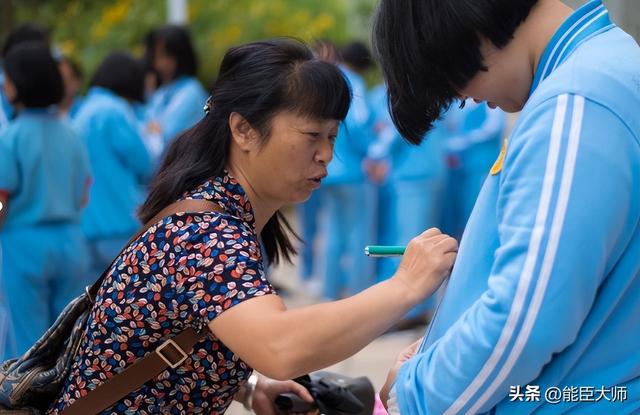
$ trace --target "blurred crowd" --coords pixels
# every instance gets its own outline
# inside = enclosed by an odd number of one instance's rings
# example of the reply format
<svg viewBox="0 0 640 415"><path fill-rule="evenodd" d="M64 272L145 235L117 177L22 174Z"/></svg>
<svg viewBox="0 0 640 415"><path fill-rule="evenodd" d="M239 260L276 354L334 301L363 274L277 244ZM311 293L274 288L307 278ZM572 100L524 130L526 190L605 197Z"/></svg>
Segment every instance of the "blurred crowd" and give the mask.
<svg viewBox="0 0 640 415"><path fill-rule="evenodd" d="M0 360L21 354L38 339L72 298L101 274L141 225L135 213L170 141L201 119L208 94L197 78L198 61L189 32L184 27L169 25L150 31L143 40L145 53L142 59L121 51L110 53L89 77L71 58L57 53L50 43L48 32L35 24L23 24L9 34L2 49L0 127ZM505 113L467 100L450 107L420 147L407 144L394 127L388 109L385 84L368 88L365 78L375 63L366 45L357 41L337 46L325 40L314 43L316 55L339 66L352 89L353 103L341 127L329 171L319 191L297 209L300 226L300 282L309 293L328 301L352 295L392 275L400 260L389 258L373 260L363 254L367 244L401 245L431 226L460 237L482 183L497 156L505 133ZM424 323L433 308L433 299L411 311L406 321Z"/></svg>

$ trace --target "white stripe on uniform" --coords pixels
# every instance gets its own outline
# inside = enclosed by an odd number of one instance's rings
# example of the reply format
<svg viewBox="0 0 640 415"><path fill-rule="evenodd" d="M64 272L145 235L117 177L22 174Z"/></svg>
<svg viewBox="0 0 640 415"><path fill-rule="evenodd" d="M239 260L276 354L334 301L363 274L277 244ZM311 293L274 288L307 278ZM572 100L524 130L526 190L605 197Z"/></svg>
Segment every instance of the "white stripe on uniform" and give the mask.
<svg viewBox="0 0 640 415"><path fill-rule="evenodd" d="M445 411L444 415L451 415L456 413L464 407L486 381L501 359L514 333L524 307L526 298L533 278L533 272L537 261L545 225L550 207L553 187L555 182L562 134L567 106L568 96L564 94L558 97L551 134L551 138L548 152L542 189L534 226L529 243L527 251L528 252L510 311L497 343L490 356L478 374L455 402Z"/></svg>
<svg viewBox="0 0 640 415"><path fill-rule="evenodd" d="M487 401L506 378L519 358L525 346L537 317L552 271L562 230L573 180L580 137L585 99L581 96L575 96L574 101L568 147L565 159L558 199L551 226L549 240L535 291L521 330L507 360L496 377L483 394L470 409L468 413L475 413Z"/></svg>

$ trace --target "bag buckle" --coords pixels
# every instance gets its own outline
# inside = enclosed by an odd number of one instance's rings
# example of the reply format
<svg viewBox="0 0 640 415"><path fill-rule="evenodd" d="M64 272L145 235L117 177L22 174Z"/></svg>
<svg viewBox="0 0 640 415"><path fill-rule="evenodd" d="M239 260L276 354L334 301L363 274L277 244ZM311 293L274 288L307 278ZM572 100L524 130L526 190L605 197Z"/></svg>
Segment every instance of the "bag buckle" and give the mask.
<svg viewBox="0 0 640 415"><path fill-rule="evenodd" d="M174 369L178 367L186 360L188 356L180 346L171 339L167 339L161 346L157 347L155 351L162 360L172 369ZM173 347L172 354L177 354L181 356L176 362L172 362L170 357L162 353L163 349L169 346Z"/></svg>

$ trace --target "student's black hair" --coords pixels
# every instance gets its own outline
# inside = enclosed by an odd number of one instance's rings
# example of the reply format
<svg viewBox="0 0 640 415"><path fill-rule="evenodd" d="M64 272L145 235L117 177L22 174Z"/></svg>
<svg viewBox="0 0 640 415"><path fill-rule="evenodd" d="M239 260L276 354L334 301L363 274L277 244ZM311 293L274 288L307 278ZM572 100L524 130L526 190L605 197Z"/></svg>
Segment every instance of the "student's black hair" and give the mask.
<svg viewBox="0 0 640 415"><path fill-rule="evenodd" d="M90 86L95 86L107 89L122 97L132 101L144 102L144 71L142 62L134 58L129 54L125 52L112 52L101 63L94 74L90 82Z"/></svg>
<svg viewBox="0 0 640 415"><path fill-rule="evenodd" d="M260 133L263 140L268 140L272 118L281 111L292 111L301 115L321 119L344 120L351 102L351 95L347 82L338 68L334 65L314 57L311 51L301 42L286 37L246 44L229 49L224 56L216 81L211 91L212 103L209 113L193 127L174 140L167 151L161 167L151 185L149 196L139 211L140 221L147 222L162 209L210 178L221 176L226 166L231 140L229 117L232 112L240 114ZM282 214L276 211L262 230L261 237L269 262L276 263L282 258L289 261L296 252L287 231L296 236Z"/></svg>
<svg viewBox="0 0 640 415"><path fill-rule="evenodd" d="M57 63L52 56L47 44L41 42L22 42L12 47L4 58L3 63L6 77L12 82L18 92L14 103L20 103L29 108L45 108L58 103L62 100L64 91L63 81Z"/></svg>
<svg viewBox="0 0 640 415"><path fill-rule="evenodd" d="M154 30L146 35L145 40L147 60L148 58L152 63L155 52L155 48L158 43L162 43L166 52L176 60L176 70L174 75L174 79L184 75L193 76L197 74L198 61L190 34L187 29L181 26L173 25L166 25Z"/></svg>
<svg viewBox="0 0 640 415"><path fill-rule="evenodd" d="M359 41L353 41L343 46L340 50L340 60L359 72L364 72L372 66L372 56L367 46L363 43Z"/></svg>
<svg viewBox="0 0 640 415"><path fill-rule="evenodd" d="M9 33L2 48L2 57L4 58L12 47L25 42L42 42L48 45L49 41L49 35L47 30L37 24L31 23L26 23L17 27Z"/></svg>
<svg viewBox="0 0 640 415"><path fill-rule="evenodd" d="M519 25L526 19L537 0L381 0L374 22L373 37L374 51L380 63L389 91L389 104L393 121L400 132L410 143L419 144L428 130L432 128L433 123L452 102L478 71L486 70L480 50L482 37L488 40L498 48L503 48L512 38Z"/></svg>

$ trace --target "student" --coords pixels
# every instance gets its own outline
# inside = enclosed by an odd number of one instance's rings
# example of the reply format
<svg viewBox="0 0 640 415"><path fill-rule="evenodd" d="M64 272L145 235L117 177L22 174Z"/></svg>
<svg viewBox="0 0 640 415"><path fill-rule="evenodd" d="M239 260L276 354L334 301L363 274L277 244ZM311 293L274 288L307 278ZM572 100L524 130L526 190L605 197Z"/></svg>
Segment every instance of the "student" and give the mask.
<svg viewBox="0 0 640 415"><path fill-rule="evenodd" d="M39 41L48 44L49 36L45 29L33 23L26 23L17 27L9 33L2 47L2 59L4 59L10 49L20 43L26 42ZM4 78L5 76L3 70L0 68L0 131L7 127L10 121L15 116L15 111L3 91Z"/></svg>
<svg viewBox="0 0 640 415"><path fill-rule="evenodd" d="M7 302L14 334L15 350L7 350L2 359L19 355L25 352L53 322L67 303L80 292L87 282L87 251L79 222L81 210L86 203L90 175L86 149L72 127L50 107L62 100L63 84L57 65L45 44L38 42L28 42L12 47L4 59L5 80L4 91L18 115L0 135L0 202L4 206L0 213L0 241L3 247L2 296Z"/></svg>
<svg viewBox="0 0 640 415"><path fill-rule="evenodd" d="M91 275L96 279L111 262L128 239L141 226L135 216L136 210L144 200L143 188L150 178L153 168L153 163L140 135L132 103L143 101L144 76L142 64L124 52L115 52L108 55L100 65L91 79L89 91L82 106L74 118L74 124L86 144L94 176L88 204L82 215L82 228L92 252Z"/></svg>
<svg viewBox="0 0 640 415"><path fill-rule="evenodd" d="M375 41L389 87L390 103L395 123L406 138L418 143L440 113L456 99L469 97L509 112L523 111L481 191L461 242L459 255L441 305L428 334L415 355L390 374L385 391L392 388L388 402L392 414L517 413L636 413L640 400L640 336L636 336L640 314L640 145L639 89L640 49L634 39L613 24L600 0L591 1L574 11L558 0L455 1L417 0L403 2L382 0L377 16ZM587 390L582 400L572 398L573 387ZM526 400L517 391L528 392ZM589 388L596 394L590 399Z"/></svg>
<svg viewBox="0 0 640 415"><path fill-rule="evenodd" d="M206 99L206 93L196 77L197 71L197 57L188 31L184 28L172 25L168 25L155 30L149 34L145 40L147 50L146 54L159 78L160 86L152 95L147 105L147 135L157 134L161 137L164 146L180 133L189 128L202 118L202 104Z"/></svg>
<svg viewBox="0 0 640 415"><path fill-rule="evenodd" d="M294 253L286 222L279 209L286 205L304 201L318 188L330 161L339 123L345 118L350 102L348 85L337 67L315 58L306 46L288 38L235 46L225 54L204 119L173 142L139 215L144 223L180 199L208 199L221 210L173 214L152 225L116 259L112 271L103 282L81 346L64 387L49 413L54 414L187 327L208 333L175 369L168 369L103 413L223 413L254 369L274 379L289 379L337 362L357 352L438 287L454 261L457 245L455 240L431 228L410 242L404 260L392 278L347 300L288 311L264 274L260 247L264 246L269 263L289 259Z"/></svg>

